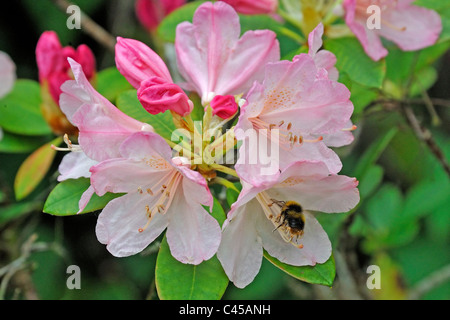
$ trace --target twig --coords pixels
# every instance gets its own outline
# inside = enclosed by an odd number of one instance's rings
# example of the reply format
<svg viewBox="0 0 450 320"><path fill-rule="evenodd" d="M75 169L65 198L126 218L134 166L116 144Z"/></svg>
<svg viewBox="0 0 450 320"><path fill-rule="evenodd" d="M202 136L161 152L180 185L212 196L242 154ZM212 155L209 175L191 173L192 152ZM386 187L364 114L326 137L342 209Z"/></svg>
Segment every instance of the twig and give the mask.
<svg viewBox="0 0 450 320"><path fill-rule="evenodd" d="M411 291L408 296L408 300L417 300L425 294L434 288L444 283L450 279L450 264L441 269L436 271L418 283Z"/></svg>
<svg viewBox="0 0 450 320"><path fill-rule="evenodd" d="M426 128L421 125L419 121L416 117L412 109L408 103L401 103L401 109L408 123L414 132L417 138L421 141L427 145L430 150L435 156L450 178L450 166L446 159L444 154L433 138L431 132Z"/></svg>
<svg viewBox="0 0 450 320"><path fill-rule="evenodd" d="M114 53L116 41L115 37L113 36L89 17L88 15L81 11L80 13L81 17L81 29L87 34L97 41L102 45L109 50ZM52 0L59 9L65 13L67 13L67 9L73 4L66 0Z"/></svg>

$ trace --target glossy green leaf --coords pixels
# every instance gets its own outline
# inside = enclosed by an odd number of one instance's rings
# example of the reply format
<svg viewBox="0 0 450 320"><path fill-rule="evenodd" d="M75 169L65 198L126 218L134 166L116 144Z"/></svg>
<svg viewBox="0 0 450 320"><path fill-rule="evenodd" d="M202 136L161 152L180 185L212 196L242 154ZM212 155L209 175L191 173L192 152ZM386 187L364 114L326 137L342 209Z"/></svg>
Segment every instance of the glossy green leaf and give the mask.
<svg viewBox="0 0 450 320"><path fill-rule="evenodd" d="M193 1L175 10L168 15L160 24L157 31L160 38L165 41L170 42L175 42L176 31L176 27L181 23L185 21L192 22L194 14L197 9L204 1Z"/></svg>
<svg viewBox="0 0 450 320"><path fill-rule="evenodd" d="M156 132L163 137L167 139L171 140L172 134L176 128L173 122L171 113L168 111L155 115L148 113L142 106L138 100L136 90L132 89L124 92L118 96L117 101L117 107L123 112L133 118L145 123L152 125Z"/></svg>
<svg viewBox="0 0 450 320"><path fill-rule="evenodd" d="M90 187L90 180L87 178L81 178L79 179L69 179L58 184L50 193L44 205L43 212L46 213L57 216L65 216L76 215L79 210L79 202L83 193ZM110 201L122 195L123 194L116 194L108 193L101 197L94 194L85 209L80 214L88 213L103 209L107 204Z"/></svg>
<svg viewBox="0 0 450 320"><path fill-rule="evenodd" d="M28 153L39 148L41 146L52 138L49 136L24 136L11 133L4 131L3 133L3 137L0 141L0 152L9 153Z"/></svg>
<svg viewBox="0 0 450 320"><path fill-rule="evenodd" d="M56 155L56 151L51 148L51 145L58 145L62 142L62 138L59 137L54 140L44 145L32 153L21 165L16 175L14 185L14 189L17 200L20 200L28 196L38 185L46 175Z"/></svg>
<svg viewBox="0 0 450 320"><path fill-rule="evenodd" d="M97 73L96 80L96 89L101 95L105 97L109 100L114 103L119 95L123 92L130 90L133 88L129 82L125 78L115 67L111 67L103 70Z"/></svg>
<svg viewBox="0 0 450 320"><path fill-rule="evenodd" d="M281 262L264 251L264 257L273 264L277 267L291 276L302 281L307 282L313 284L318 284L327 286L332 287L336 274L335 263L334 258L332 255L329 260L322 264L317 264L314 266L301 266L301 267L289 265Z"/></svg>
<svg viewBox="0 0 450 320"><path fill-rule="evenodd" d="M13 89L9 94L0 100L0 127L9 132L21 135L44 135L51 134L51 130L47 123L44 119L40 109L41 101L40 85L37 81L19 79L17 80Z"/></svg>
<svg viewBox="0 0 450 320"><path fill-rule="evenodd" d="M157 258L155 274L155 279L158 295L161 300L219 300L224 294L229 282L227 277L223 270L219 260L215 256L209 260L197 265L184 264L175 259L171 254L166 238L164 236Z"/></svg>
<svg viewBox="0 0 450 320"><path fill-rule="evenodd" d="M337 58L337 62L336 66L341 73L345 73L354 81L362 85L369 87L381 88L386 74L386 64L385 60L381 60L378 62L373 61L364 51L361 45L357 39L352 37L347 38L329 39L324 42L324 47L335 54Z"/></svg>

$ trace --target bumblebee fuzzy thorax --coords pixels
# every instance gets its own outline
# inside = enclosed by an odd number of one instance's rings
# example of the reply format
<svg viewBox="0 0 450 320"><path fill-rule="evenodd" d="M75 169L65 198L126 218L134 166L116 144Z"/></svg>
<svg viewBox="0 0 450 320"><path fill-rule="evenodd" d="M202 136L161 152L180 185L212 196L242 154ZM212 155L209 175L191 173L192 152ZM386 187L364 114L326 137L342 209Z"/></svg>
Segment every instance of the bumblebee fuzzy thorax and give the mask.
<svg viewBox="0 0 450 320"><path fill-rule="evenodd" d="M275 227L273 231L278 231L281 236L286 242L291 242L295 247L303 248L303 245L298 243L298 240L301 239L304 233L305 221L305 216L302 208L300 204L294 201L283 201L271 198L267 193L263 192L256 196L263 209L267 218L272 222Z"/></svg>

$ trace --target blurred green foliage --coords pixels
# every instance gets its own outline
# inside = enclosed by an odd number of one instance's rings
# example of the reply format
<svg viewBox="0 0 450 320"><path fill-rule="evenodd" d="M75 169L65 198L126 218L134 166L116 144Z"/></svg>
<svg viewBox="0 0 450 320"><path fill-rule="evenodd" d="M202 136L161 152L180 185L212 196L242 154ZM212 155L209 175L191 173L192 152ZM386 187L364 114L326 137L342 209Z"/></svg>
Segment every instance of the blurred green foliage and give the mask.
<svg viewBox="0 0 450 320"><path fill-rule="evenodd" d="M335 255L336 275L332 288L306 283L292 277L265 259L260 272L253 283L244 289L220 283L225 299L379 299L450 299L450 283L448 273L450 262L450 178L434 152L420 139L405 118L398 100L412 98L411 108L443 153L443 159L450 159L450 71L449 67L450 29L450 6L446 0L419 0L415 3L435 10L442 15L444 31L438 44L418 52L403 52L388 43L389 56L378 63L370 61L355 38L328 39L323 46L336 54L342 82L351 90L355 111L353 119L358 126L355 143L338 151L344 164L343 174L356 177L360 181L361 203L351 213L330 215L319 214L318 218L332 240ZM39 35L45 30L56 30L64 46L88 43L93 49L99 62L97 80L98 90L126 113L142 120L149 115L136 107L135 92L114 67L113 56L80 30L66 29L66 15L58 10L50 0L23 0L3 9L0 15L0 50L8 52L16 63L19 80L11 94L0 101L0 105L17 106L0 112L0 125L5 131L0 147L0 299L158 299L157 285L158 277L177 277L164 268L164 260L157 261L158 246L166 242L162 236L141 254L126 258L113 258L95 238L96 217L104 204L98 198L88 214L59 217L48 215L56 205L63 206L71 214L75 214L77 198L72 196L65 204L48 202L44 211L44 201L51 192L65 192L68 196L80 195L87 187L86 181L72 181L58 188L56 180L58 166L63 154L59 153L46 171L28 178L25 184L37 184L36 188L17 200L14 187L17 173L22 164L40 147L55 139L39 114L39 96L34 51ZM120 14L128 19L124 30L113 22L119 7L118 2L78 0L74 2L95 20L116 35L134 35L152 45L152 40L137 23L131 6ZM257 28L272 28L279 37L283 56L288 57L306 49L291 37L296 27L282 24L268 17L242 17L242 31ZM169 16L157 31L164 41L173 41L175 24L192 16L197 3L192 3L188 7ZM381 271L381 290L368 290L365 284L367 278L366 267L373 264L380 265ZM67 290L67 267L71 265L79 265L82 273L81 290ZM214 188L216 196L226 212L237 193L229 189L226 193ZM172 132L166 114L149 120L163 134ZM154 275L158 265L164 272ZM20 123L14 120L19 113ZM441 103L428 103L437 99Z"/></svg>

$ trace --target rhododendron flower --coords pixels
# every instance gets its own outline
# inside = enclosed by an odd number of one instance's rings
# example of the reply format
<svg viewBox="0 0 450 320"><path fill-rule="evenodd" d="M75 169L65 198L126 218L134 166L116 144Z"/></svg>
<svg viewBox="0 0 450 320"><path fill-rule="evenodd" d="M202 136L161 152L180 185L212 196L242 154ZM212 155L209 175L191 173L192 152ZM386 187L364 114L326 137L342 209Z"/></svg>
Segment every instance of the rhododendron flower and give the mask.
<svg viewBox="0 0 450 320"><path fill-rule="evenodd" d="M213 99L210 104L210 105L212 109L212 114L217 116L223 119L228 119L230 118L236 114L239 108L238 104L236 102L235 97L230 95L226 96L222 96L218 95L213 98Z"/></svg>
<svg viewBox="0 0 450 320"><path fill-rule="evenodd" d="M223 227L222 241L217 254L228 277L237 287L242 288L251 283L259 271L262 262L263 248L272 256L284 263L296 266L314 265L318 263L324 263L330 258L332 247L329 238L310 210L331 213L345 212L355 207L359 201L358 183L356 179L337 175L329 175L327 166L320 162L299 161L292 164L283 172L278 174L276 180L264 186L255 187L243 182L243 189L237 201L233 206ZM285 204L291 204L298 216L294 218L284 216L281 212Z"/></svg>
<svg viewBox="0 0 450 320"><path fill-rule="evenodd" d="M155 30L163 19L166 16L176 9L180 7L186 3L186 0L137 0L135 6L136 14L141 24L150 31Z"/></svg>
<svg viewBox="0 0 450 320"><path fill-rule="evenodd" d="M152 77L147 80L143 81L137 93L140 102L146 111L154 115L160 113L170 110L182 116L185 116L191 113L194 107L193 103L179 86L160 77Z"/></svg>
<svg viewBox="0 0 450 320"><path fill-rule="evenodd" d="M71 123L79 128L78 145L74 145L66 138L70 153L66 155L60 165L59 170L61 174L58 178L59 181L84 177L90 177L89 169L93 165L104 160L120 157L119 147L126 139L136 132L145 131L153 132L153 128L149 125L136 120L123 113L108 100L97 92L92 86L85 75L80 64L68 58L75 80L66 81L61 87L62 93L60 97L60 103L61 109ZM84 209L92 195L93 191L92 187L85 192L80 202L80 212Z"/></svg>
<svg viewBox="0 0 450 320"><path fill-rule="evenodd" d="M67 133L71 135L77 134L77 128L73 127L62 113L58 105L59 98L61 93L61 85L66 81L72 79L70 71L70 66L67 60L69 57L75 59L82 67L89 81L92 81L95 75L95 58L91 50L85 45L80 45L76 50L68 46L63 48L56 33L52 31L46 31L41 36L36 47L36 58L39 71L39 78L41 85L41 93L43 101L41 105L41 110L44 117L54 133L59 135Z"/></svg>
<svg viewBox="0 0 450 320"><path fill-rule="evenodd" d="M324 27L321 22L309 35L308 40L309 51L308 53L314 60L316 64L317 68L324 68L327 72L327 76L329 79L337 81L339 77L339 73L335 65L337 60L335 55L331 52L327 50L320 50L323 44L322 38L324 31Z"/></svg>
<svg viewBox="0 0 450 320"><path fill-rule="evenodd" d="M141 251L153 241L167 228L166 236L172 255L178 260L184 263L197 264L209 259L214 255L220 243L221 233L219 224L205 209L203 205L212 207L213 199L209 191L206 180L197 172L190 169L189 162L179 158L172 159L172 151L168 144L157 134L149 133L136 133L127 139L120 147L121 158L107 160L91 168L91 182L97 194L101 196L109 192L126 194L109 202L98 218L96 233L100 242L107 245L107 249L114 255L120 257L132 255Z"/></svg>
<svg viewBox="0 0 450 320"><path fill-rule="evenodd" d="M62 47L57 35L54 31L45 31L41 36L36 47L36 58L39 71L39 78L41 83L47 83L51 94L55 102L58 103L61 91L60 86L66 81L71 79L70 72L70 66L66 59L69 57L77 61L82 67L86 77L90 80L94 77L96 68L95 58L91 50L85 45L80 45L76 50L71 46Z"/></svg>
<svg viewBox="0 0 450 320"><path fill-rule="evenodd" d="M322 69L318 69L313 59L308 54L302 54L289 61L283 61L268 64L266 68L266 75L263 84L256 83L248 94L246 103L242 106L238 124L235 130L237 139L243 143L239 151L240 155L235 167L237 172L241 178L254 185L258 185L269 179L273 178L278 169L284 170L289 164L300 159L322 161L326 164L332 174L338 173L342 167L339 157L325 144L324 137L335 136L333 140L333 146L341 146L351 143L353 136L343 135L341 131L346 129L353 111L353 105L350 100L350 92L344 85L324 77L317 77ZM267 139L267 144L274 145L280 152L276 170L272 170L271 174L261 175L262 161L258 158L253 163L246 158L259 153L257 148ZM258 131L257 142L251 140L248 135L248 132Z"/></svg>
<svg viewBox="0 0 450 320"><path fill-rule="evenodd" d="M230 5L239 13L251 15L264 14L268 14L275 13L278 6L278 0L261 0L257 1L251 0L222 0Z"/></svg>
<svg viewBox="0 0 450 320"><path fill-rule="evenodd" d="M9 56L9 55L4 52L0 51L0 98L5 96L13 89L16 78L16 68L15 64Z"/></svg>
<svg viewBox="0 0 450 320"><path fill-rule="evenodd" d="M413 0L400 0L396 1L384 0L373 1L367 0L345 0L343 4L346 12L346 23L359 40L367 54L376 62L388 54L388 50L384 47L380 38L384 38L396 43L403 51L412 51L421 49L433 45L437 40L442 30L442 24L440 16L434 11L418 6L412 5ZM380 24L380 28L369 29L367 24L370 16L374 13L366 10L372 5L376 5L381 9Z"/></svg>
<svg viewBox="0 0 450 320"><path fill-rule="evenodd" d="M274 32L267 30L247 31L241 38L239 17L233 8L224 2L212 3L208 2L201 5L194 14L193 23L187 22L180 23L177 27L175 44L179 71L187 82L187 89L198 93L204 104L208 103L217 95L239 95L247 93L254 82L261 80L264 74L264 66L269 62L278 61L280 57L279 43Z"/></svg>

